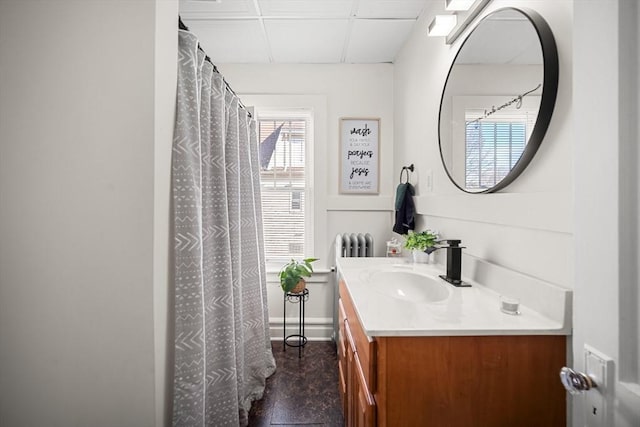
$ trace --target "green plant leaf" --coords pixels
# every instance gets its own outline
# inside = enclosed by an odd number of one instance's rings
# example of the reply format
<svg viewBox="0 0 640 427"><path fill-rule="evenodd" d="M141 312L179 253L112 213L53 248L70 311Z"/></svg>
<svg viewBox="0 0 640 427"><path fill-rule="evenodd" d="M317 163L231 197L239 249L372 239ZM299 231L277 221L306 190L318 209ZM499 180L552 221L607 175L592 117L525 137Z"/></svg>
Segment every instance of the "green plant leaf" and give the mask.
<svg viewBox="0 0 640 427"><path fill-rule="evenodd" d="M423 250L427 248L435 245L438 236L430 230L426 230L421 232L413 232L408 234L405 241L405 248L412 250L413 249Z"/></svg>
<svg viewBox="0 0 640 427"><path fill-rule="evenodd" d="M318 260L317 258L306 258L298 262L294 259L292 259L286 264L282 268L279 273L279 277L282 289L286 292L288 292L295 287L300 280L304 277L310 277L313 272L313 269L311 263Z"/></svg>

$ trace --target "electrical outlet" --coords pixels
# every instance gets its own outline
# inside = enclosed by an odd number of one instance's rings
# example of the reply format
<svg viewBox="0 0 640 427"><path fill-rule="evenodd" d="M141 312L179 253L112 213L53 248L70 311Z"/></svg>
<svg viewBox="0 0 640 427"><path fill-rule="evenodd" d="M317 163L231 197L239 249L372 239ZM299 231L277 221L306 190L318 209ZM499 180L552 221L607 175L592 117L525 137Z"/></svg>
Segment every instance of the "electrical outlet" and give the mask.
<svg viewBox="0 0 640 427"><path fill-rule="evenodd" d="M584 359L585 373L592 378L596 386L584 394L586 415L585 413L586 427L606 427L612 425L611 401L612 395L611 381L613 380L614 371L613 360L587 345L584 346Z"/></svg>

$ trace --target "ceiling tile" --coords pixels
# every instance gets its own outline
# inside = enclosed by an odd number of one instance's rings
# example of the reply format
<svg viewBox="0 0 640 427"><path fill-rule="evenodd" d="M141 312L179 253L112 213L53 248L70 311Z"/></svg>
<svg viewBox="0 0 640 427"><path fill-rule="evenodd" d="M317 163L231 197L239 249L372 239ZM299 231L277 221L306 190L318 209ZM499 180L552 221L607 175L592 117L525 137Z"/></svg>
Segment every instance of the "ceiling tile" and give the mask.
<svg viewBox="0 0 640 427"><path fill-rule="evenodd" d="M410 33L415 22L414 20L356 20L353 25L348 47L345 61L349 63L367 63L390 62L394 60L396 54Z"/></svg>
<svg viewBox="0 0 640 427"><path fill-rule="evenodd" d="M516 12L515 17L510 17L503 11L500 17L485 19L482 25L475 28L472 34L464 43L464 48L456 59L456 63L475 64L542 64L543 60L539 37L531 22ZM509 34L509 38L503 36Z"/></svg>
<svg viewBox="0 0 640 427"><path fill-rule="evenodd" d="M180 0L180 13L185 23L199 37L208 54L219 63L237 62L244 63L339 63L344 61L355 63L361 62L370 63L392 61L425 5L444 0Z"/></svg>
<svg viewBox="0 0 640 427"><path fill-rule="evenodd" d="M200 20L190 21L185 19L185 23L193 33L198 36L201 46L214 63L264 63L269 62L268 51L264 36L258 20Z"/></svg>
<svg viewBox="0 0 640 427"><path fill-rule="evenodd" d="M267 17L271 16L276 17L303 16L309 18L347 18L350 16L353 4L353 0L259 0L259 4L263 16Z"/></svg>
<svg viewBox="0 0 640 427"><path fill-rule="evenodd" d="M232 17L243 17L256 16L257 12L255 8L253 0L224 0L219 2L212 0L180 0L179 5L180 13L183 19L192 18L207 18L211 19L215 18Z"/></svg>
<svg viewBox="0 0 640 427"><path fill-rule="evenodd" d="M274 61L281 63L340 63L344 44L348 28L348 20L308 20L302 21L280 20L265 20L265 26Z"/></svg>
<svg viewBox="0 0 640 427"><path fill-rule="evenodd" d="M415 19L419 16L428 0L366 0L359 2L358 8L356 16L360 18L406 18ZM441 0L443 4L444 8L444 0Z"/></svg>

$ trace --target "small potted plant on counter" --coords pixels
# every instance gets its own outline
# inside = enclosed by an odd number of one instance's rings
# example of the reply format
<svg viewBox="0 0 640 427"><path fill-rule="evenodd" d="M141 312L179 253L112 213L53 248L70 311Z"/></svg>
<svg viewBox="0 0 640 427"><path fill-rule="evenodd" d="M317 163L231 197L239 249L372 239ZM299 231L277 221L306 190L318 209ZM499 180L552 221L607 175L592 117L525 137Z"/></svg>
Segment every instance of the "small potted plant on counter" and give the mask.
<svg viewBox="0 0 640 427"><path fill-rule="evenodd" d="M285 293L300 293L304 291L306 284L304 277L310 277L313 272L313 268L311 263L318 260L317 258L306 258L300 261L293 259L282 267L279 273L281 287Z"/></svg>
<svg viewBox="0 0 640 427"><path fill-rule="evenodd" d="M414 262L428 262L430 256L424 251L428 248L435 246L436 242L438 239L438 233L428 229L421 232L410 232L406 237L405 243L404 245L406 249L412 250Z"/></svg>

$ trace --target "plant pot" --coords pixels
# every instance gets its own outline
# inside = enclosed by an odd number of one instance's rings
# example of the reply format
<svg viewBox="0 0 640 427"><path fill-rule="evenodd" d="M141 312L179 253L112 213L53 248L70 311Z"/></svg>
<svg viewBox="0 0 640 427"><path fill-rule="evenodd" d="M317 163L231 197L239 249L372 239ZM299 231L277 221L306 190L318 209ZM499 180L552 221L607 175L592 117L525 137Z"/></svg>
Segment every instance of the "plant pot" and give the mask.
<svg viewBox="0 0 640 427"><path fill-rule="evenodd" d="M290 293L300 293L304 291L306 287L306 283L304 279L300 279L300 280L293 289L291 289Z"/></svg>
<svg viewBox="0 0 640 427"><path fill-rule="evenodd" d="M431 259L430 255L423 251L417 249L413 249L415 250L412 250L413 262L416 263L422 263L429 264L431 260Z"/></svg>

